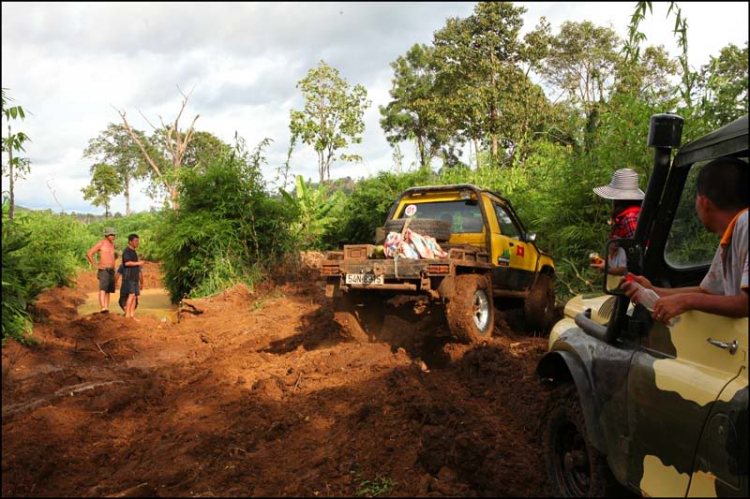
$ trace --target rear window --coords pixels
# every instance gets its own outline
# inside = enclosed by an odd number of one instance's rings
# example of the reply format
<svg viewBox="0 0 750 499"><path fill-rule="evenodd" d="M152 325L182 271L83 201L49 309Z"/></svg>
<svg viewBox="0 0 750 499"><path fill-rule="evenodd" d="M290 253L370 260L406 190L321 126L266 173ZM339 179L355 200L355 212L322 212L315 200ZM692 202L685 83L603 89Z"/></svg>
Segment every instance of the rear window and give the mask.
<svg viewBox="0 0 750 499"><path fill-rule="evenodd" d="M447 221L451 222L451 228L453 233L473 233L482 232L484 225L480 208L476 200L462 200L458 201L417 203L406 203L400 211L397 218L406 218L410 216L417 219L434 219Z"/></svg>

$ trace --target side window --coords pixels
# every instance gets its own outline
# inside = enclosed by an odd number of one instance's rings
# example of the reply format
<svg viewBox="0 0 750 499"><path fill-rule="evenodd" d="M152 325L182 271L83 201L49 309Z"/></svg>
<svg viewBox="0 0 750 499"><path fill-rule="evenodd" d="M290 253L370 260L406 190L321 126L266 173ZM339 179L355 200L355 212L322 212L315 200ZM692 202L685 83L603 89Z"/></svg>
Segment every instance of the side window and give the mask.
<svg viewBox="0 0 750 499"><path fill-rule="evenodd" d="M668 238L665 249L664 257L667 263L674 268L690 268L710 264L713 258L719 243L719 236L705 229L699 219L695 209L695 201L697 192L696 185L697 176L704 163L694 165L688 175Z"/></svg>
<svg viewBox="0 0 750 499"><path fill-rule="evenodd" d="M520 232L514 223L512 219L505 209L497 204L493 203L495 211L500 228L502 234L508 237L516 239L520 239Z"/></svg>

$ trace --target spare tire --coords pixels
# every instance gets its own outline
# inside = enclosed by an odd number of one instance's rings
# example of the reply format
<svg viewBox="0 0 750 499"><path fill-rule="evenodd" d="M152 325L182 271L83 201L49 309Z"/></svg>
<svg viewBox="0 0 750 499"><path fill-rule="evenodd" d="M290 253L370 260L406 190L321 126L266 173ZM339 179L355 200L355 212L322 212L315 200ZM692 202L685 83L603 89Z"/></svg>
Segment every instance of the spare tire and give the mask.
<svg viewBox="0 0 750 499"><path fill-rule="evenodd" d="M425 236L431 236L438 242L446 242L450 239L451 233L451 223L447 221L434 219L412 219L408 227L411 230ZM384 227L386 234L392 232L402 232L406 219L399 219L397 220L390 220L386 222Z"/></svg>

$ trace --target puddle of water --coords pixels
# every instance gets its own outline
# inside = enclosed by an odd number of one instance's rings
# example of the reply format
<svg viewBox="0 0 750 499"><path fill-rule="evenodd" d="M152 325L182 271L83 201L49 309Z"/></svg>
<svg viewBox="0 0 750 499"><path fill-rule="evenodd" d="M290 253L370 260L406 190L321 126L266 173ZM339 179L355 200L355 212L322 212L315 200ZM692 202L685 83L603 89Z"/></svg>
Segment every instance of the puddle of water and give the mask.
<svg viewBox="0 0 750 499"><path fill-rule="evenodd" d="M141 315L153 315L161 319L165 318L172 322L176 322L177 306L171 303L168 291L162 288L150 288L142 290L139 298L139 302L136 312L136 316ZM77 311L79 315L89 315L100 311L100 307L98 299L98 292L94 292L87 294L85 303L78 307ZM119 297L119 292L110 294L110 313L115 313L124 314L118 303Z"/></svg>

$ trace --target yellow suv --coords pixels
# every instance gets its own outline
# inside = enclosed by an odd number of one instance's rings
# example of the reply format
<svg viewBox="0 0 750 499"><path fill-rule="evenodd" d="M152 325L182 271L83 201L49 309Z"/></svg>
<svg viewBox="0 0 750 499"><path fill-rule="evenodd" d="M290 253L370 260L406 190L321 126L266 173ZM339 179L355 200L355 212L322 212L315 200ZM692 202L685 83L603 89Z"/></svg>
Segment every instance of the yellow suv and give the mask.
<svg viewBox="0 0 750 499"><path fill-rule="evenodd" d="M352 336L373 338L382 322L384 302L397 294L426 296L433 304L443 305L450 331L458 340L469 342L480 341L489 337L494 327L494 300L506 298L522 299L528 324L537 329L549 328L553 324L555 299L554 290L555 266L552 258L541 251L535 243L535 235L527 232L508 200L493 192L468 184L416 187L405 190L393 204L379 239L392 232L403 234L408 228L419 234L433 237L447 254L446 258L412 259L384 257L380 247L372 244L348 245L340 252L330 252L321 269L327 280L327 296L336 299L337 320Z"/></svg>

